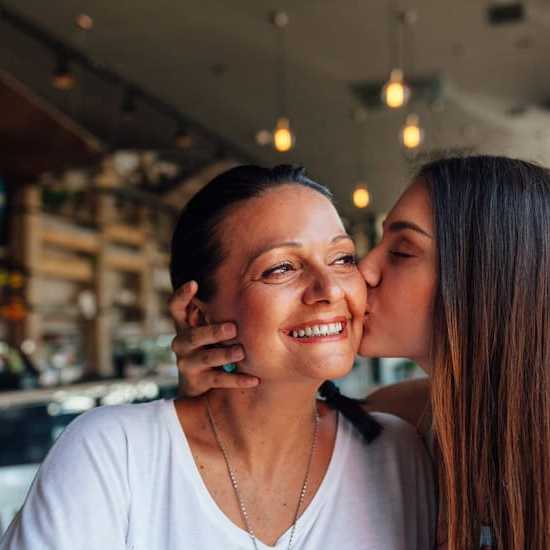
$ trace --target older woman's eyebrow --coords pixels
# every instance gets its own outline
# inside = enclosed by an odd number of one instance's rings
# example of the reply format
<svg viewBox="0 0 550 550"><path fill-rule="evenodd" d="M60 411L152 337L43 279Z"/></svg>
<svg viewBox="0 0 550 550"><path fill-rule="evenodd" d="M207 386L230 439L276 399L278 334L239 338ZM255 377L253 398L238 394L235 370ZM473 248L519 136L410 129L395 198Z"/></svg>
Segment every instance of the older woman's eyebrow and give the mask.
<svg viewBox="0 0 550 550"><path fill-rule="evenodd" d="M390 223L386 228L389 232L394 233L405 230L412 230L421 234L431 239L433 238L431 234L413 222L405 220L398 220ZM386 226L386 223L383 224Z"/></svg>
<svg viewBox="0 0 550 550"><path fill-rule="evenodd" d="M258 249L251 255L249 260L247 263L245 270L259 257L268 252L274 249L281 248L299 248L303 246L303 243L296 241L285 241L283 242L272 243ZM333 244L341 240L349 240L353 242L352 238L346 234L339 234L331 240L330 244Z"/></svg>

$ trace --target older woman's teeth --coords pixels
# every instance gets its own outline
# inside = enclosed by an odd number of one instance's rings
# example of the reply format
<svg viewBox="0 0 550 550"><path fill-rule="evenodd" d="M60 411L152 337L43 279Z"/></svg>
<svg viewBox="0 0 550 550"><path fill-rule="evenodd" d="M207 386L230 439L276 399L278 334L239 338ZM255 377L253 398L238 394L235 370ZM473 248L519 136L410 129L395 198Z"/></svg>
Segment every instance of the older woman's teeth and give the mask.
<svg viewBox="0 0 550 550"><path fill-rule="evenodd" d="M316 325L302 329L292 331L292 336L295 338L300 338L316 336L330 336L340 334L343 330L343 323L339 322L335 323Z"/></svg>

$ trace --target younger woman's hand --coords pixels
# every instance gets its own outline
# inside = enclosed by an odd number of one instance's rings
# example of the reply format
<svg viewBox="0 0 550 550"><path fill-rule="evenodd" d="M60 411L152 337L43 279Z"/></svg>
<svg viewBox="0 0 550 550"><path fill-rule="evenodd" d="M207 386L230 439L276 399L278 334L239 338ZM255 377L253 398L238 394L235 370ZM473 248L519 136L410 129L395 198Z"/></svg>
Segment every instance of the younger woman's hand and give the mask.
<svg viewBox="0 0 550 550"><path fill-rule="evenodd" d="M244 351L241 345L222 347L213 347L237 336L237 326L233 323L223 323L191 328L188 323L187 314L187 307L197 292L198 284L191 280L177 289L170 301L169 308L176 327L176 336L172 342L172 349L176 355L178 369L181 376L180 381L180 390L184 396L191 397L200 395L214 388L248 388L256 386L260 383L259 378L246 374L234 373L230 374L223 371L220 367L225 364L237 362L244 359Z"/></svg>

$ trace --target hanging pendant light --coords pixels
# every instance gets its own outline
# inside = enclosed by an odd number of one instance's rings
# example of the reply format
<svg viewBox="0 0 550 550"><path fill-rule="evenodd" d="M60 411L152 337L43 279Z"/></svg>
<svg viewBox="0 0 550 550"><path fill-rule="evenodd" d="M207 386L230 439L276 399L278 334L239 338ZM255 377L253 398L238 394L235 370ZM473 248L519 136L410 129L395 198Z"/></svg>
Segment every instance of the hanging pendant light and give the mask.
<svg viewBox="0 0 550 550"><path fill-rule="evenodd" d="M273 133L273 140L275 149L279 152L286 152L290 150L294 145L295 138L290 128L290 123L288 118L284 117L280 117L277 121L275 129Z"/></svg>
<svg viewBox="0 0 550 550"><path fill-rule="evenodd" d="M408 149L416 149L421 145L424 136L424 132L420 125L419 115L413 114L409 114L406 119L405 125L402 127L400 138L404 147Z"/></svg>
<svg viewBox="0 0 550 550"><path fill-rule="evenodd" d="M367 187L364 183L358 183L352 195L354 206L361 209L368 207L370 203L370 195L369 191Z"/></svg>
<svg viewBox="0 0 550 550"><path fill-rule="evenodd" d="M411 95L411 91L405 80L403 68L405 64L405 48L406 30L416 22L417 16L415 10L397 11L390 7L390 17L389 21L390 25L390 41L389 45L391 69L389 79L382 89L382 100L385 105L392 109L397 109L406 105ZM412 44L409 44L407 52L410 63L412 56Z"/></svg>
<svg viewBox="0 0 550 550"><path fill-rule="evenodd" d="M280 113L273 131L273 145L276 151L283 153L287 152L293 148L295 143L295 137L291 129L290 121L287 113L288 111L286 99L286 67L284 35L285 30L289 22L288 14L282 12L276 12L271 15L271 23L275 28L278 35L279 43L279 64L276 84L278 89L280 105Z"/></svg>
<svg viewBox="0 0 550 550"><path fill-rule="evenodd" d="M191 148L194 142L193 137L183 124L179 124L173 138L174 144L178 149L187 150Z"/></svg>
<svg viewBox="0 0 550 550"><path fill-rule="evenodd" d="M396 109L403 107L408 102L410 95L410 88L405 84L403 72L401 69L396 68L391 71L389 79L382 89L382 100L389 108Z"/></svg>
<svg viewBox="0 0 550 550"><path fill-rule="evenodd" d="M368 149L367 142L367 134L366 129L367 116L365 112L362 116L357 116L355 112L353 119L358 127L357 136L354 140L357 145L357 182L352 193L352 200L355 207L359 209L365 209L371 204L371 194L365 181L367 172L366 161L366 157Z"/></svg>
<svg viewBox="0 0 550 550"><path fill-rule="evenodd" d="M65 91L73 89L76 84L76 79L73 73L70 71L68 58L64 54L59 54L57 58L56 65L51 77L52 86L59 90Z"/></svg>

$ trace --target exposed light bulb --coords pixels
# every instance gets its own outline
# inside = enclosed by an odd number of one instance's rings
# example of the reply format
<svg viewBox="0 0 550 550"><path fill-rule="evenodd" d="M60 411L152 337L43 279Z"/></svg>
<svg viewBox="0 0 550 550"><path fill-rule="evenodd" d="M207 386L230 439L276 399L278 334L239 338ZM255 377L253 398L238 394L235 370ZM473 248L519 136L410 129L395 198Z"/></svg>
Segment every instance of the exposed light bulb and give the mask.
<svg viewBox="0 0 550 550"><path fill-rule="evenodd" d="M280 117L277 121L275 130L273 135L273 139L274 145L276 150L280 152L287 152L293 147L294 143L294 137L291 131L288 118Z"/></svg>
<svg viewBox="0 0 550 550"><path fill-rule="evenodd" d="M193 139L192 135L183 128L179 128L176 132L174 136L174 143L177 148L185 150L191 148L193 145Z"/></svg>
<svg viewBox="0 0 550 550"><path fill-rule="evenodd" d="M274 137L272 132L266 129L262 129L257 132L255 137L257 145L264 146L271 144L273 141Z"/></svg>
<svg viewBox="0 0 550 550"><path fill-rule="evenodd" d="M358 208L366 208L370 203L370 194L366 186L362 184L359 184L354 191L352 196L354 205Z"/></svg>
<svg viewBox="0 0 550 550"><path fill-rule="evenodd" d="M92 29L94 23L92 17L91 18L88 14L82 13L78 15L77 15L75 19L75 23L78 28L85 31L88 31Z"/></svg>
<svg viewBox="0 0 550 550"><path fill-rule="evenodd" d="M284 28L288 25L289 21L289 17L287 13L283 11L276 11L271 14L271 21L276 27L280 28Z"/></svg>
<svg viewBox="0 0 550 550"><path fill-rule="evenodd" d="M60 56L57 61L55 69L52 75L51 80L52 84L56 89L65 91L73 88L76 84L76 79L73 73L70 72L68 61L64 56Z"/></svg>
<svg viewBox="0 0 550 550"><path fill-rule="evenodd" d="M387 106L393 109L399 108L403 106L407 103L410 96L410 89L404 82L403 70L399 69L392 69L389 80L384 86L382 90L382 99Z"/></svg>
<svg viewBox="0 0 550 550"><path fill-rule="evenodd" d="M414 149L418 147L422 142L423 138L423 131L419 124L419 119L418 115L414 114L408 114L405 124L401 131L401 140L403 145L408 149Z"/></svg>

